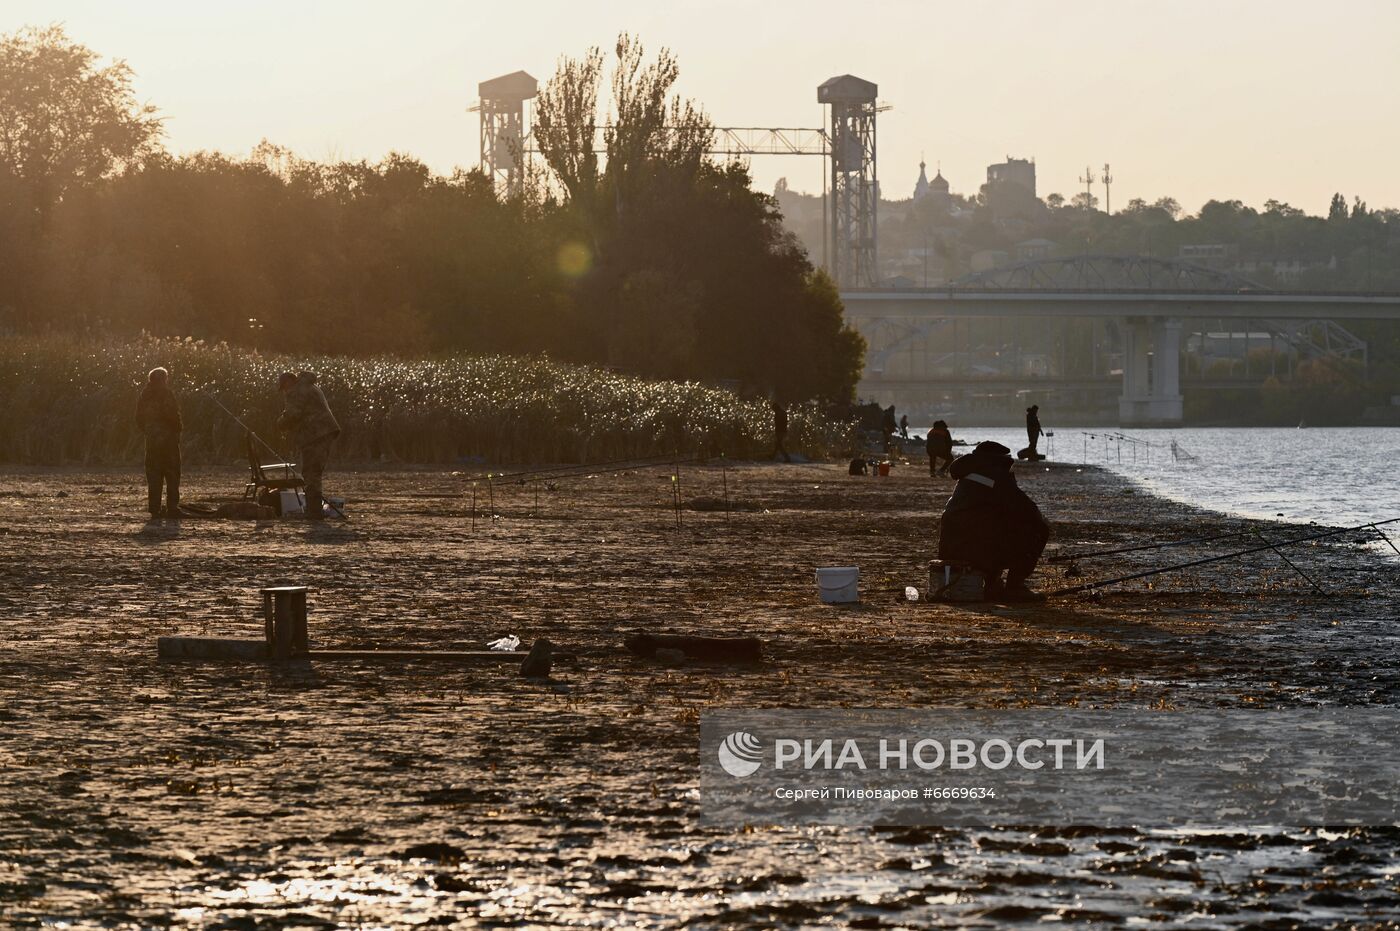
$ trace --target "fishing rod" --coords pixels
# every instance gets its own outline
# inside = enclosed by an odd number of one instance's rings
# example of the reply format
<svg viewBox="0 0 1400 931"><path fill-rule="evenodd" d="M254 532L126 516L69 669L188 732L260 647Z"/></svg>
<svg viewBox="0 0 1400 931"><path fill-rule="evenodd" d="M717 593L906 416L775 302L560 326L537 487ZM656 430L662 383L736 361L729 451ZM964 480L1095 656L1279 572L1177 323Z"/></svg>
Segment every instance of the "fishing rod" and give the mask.
<svg viewBox="0 0 1400 931"><path fill-rule="evenodd" d="M1083 560L1144 551L1210 542L1250 535L1253 531L1244 530L1236 532L1178 541L1142 545L1105 551L1083 552L1046 557L1046 563L1075 562Z"/></svg>
<svg viewBox="0 0 1400 931"><path fill-rule="evenodd" d="M196 392L212 402L275 457L285 462L288 458L269 444L255 431L226 407L214 396L205 392ZM346 518L345 512L328 499L323 497L321 502L333 511L342 519ZM298 470L293 473L304 483L305 479ZM297 491L299 501L301 493Z"/></svg>
<svg viewBox="0 0 1400 931"><path fill-rule="evenodd" d="M574 471L564 473L548 471L530 478L521 478L515 483L520 485L536 482L557 480L562 481L594 475L613 474L626 471L702 463L708 460L703 457L693 457L679 460L668 456L664 461L633 462L608 469L600 469L595 466L579 467ZM488 474L470 481L474 487L478 482L485 481L493 485L500 479L535 475L535 473L523 472L509 475L501 474Z"/></svg>
<svg viewBox="0 0 1400 931"><path fill-rule="evenodd" d="M608 471L599 467L613 466L642 468L675 462L674 454L660 454L646 457L632 457L593 463L581 463L508 473L491 472L469 476L468 481L500 481L522 479L536 476L546 478L561 473L581 472L586 473ZM691 462L702 461L698 456L682 462Z"/></svg>
<svg viewBox="0 0 1400 931"><path fill-rule="evenodd" d="M204 392L197 392L202 396L211 401L245 431L275 457L285 460L287 457L267 443L261 436L225 406L214 396Z"/></svg>
<svg viewBox="0 0 1400 931"><path fill-rule="evenodd" d="M1335 529L1290 540L1271 543L1247 549L1139 572L1106 580L1056 590L1048 594L1055 596L1074 594L1124 582L1213 563L1266 551L1278 552L1279 548L1323 539L1368 529L1379 531L1379 527L1400 522L1399 517L1346 528Z"/></svg>

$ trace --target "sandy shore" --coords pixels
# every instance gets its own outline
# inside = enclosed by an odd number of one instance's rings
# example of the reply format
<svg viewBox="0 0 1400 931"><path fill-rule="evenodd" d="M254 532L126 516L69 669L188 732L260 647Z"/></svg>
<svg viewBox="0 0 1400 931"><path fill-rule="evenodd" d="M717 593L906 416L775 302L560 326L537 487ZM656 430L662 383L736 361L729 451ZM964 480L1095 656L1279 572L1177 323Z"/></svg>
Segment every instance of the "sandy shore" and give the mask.
<svg viewBox="0 0 1400 931"><path fill-rule="evenodd" d="M1120 830L708 830L697 827L697 718L714 707L1064 706L1170 708L1400 703L1396 564L1354 539L1299 547L1289 555L1328 591L1322 596L1271 552L1035 607L912 605L896 599L906 584L924 589L948 482L932 482L920 463L884 479L847 477L843 465L683 467L681 500L730 497L734 511L673 511L670 474L652 470L533 485L478 485L478 503L499 516L472 521L465 479L440 471L334 473L330 488L350 501L346 524L208 521L145 525L138 477L130 472L14 471L0 476L0 925L37 928L45 919L111 926L285 927L568 924L590 926L992 926L1057 918L1094 925L1247 927L1393 927L1400 918L1396 829L1192 834ZM508 632L577 652L546 685L492 668L160 663L154 641L161 634L257 635L257 587L285 583L312 585L312 638L326 646L477 647ZM1198 537L1241 528L1242 522L1154 498L1101 470L1067 465L1020 476L1052 524L1051 553ZM768 662L758 669L666 668L620 651L629 629L752 634L768 642ZM1218 543L1080 563L1075 577L1052 565L1037 580L1046 589L1220 551ZM814 566L859 564L865 601L856 608L823 607L815 597ZM230 468L187 475L187 499L239 490L243 474ZM1258 522L1275 540L1298 531Z"/></svg>

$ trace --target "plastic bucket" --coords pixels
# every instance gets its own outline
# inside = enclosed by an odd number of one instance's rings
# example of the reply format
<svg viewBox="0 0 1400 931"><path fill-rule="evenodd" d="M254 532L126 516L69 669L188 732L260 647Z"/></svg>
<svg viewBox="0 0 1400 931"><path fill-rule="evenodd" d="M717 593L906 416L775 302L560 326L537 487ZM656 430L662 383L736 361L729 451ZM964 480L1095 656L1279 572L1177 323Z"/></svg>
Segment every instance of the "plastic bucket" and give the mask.
<svg viewBox="0 0 1400 931"><path fill-rule="evenodd" d="M859 601L858 585L859 579L859 567L828 567L816 569L816 578L819 595L823 603L850 603Z"/></svg>
<svg viewBox="0 0 1400 931"><path fill-rule="evenodd" d="M878 467L880 477L881 476L888 476L890 473L890 462L881 462Z"/></svg>

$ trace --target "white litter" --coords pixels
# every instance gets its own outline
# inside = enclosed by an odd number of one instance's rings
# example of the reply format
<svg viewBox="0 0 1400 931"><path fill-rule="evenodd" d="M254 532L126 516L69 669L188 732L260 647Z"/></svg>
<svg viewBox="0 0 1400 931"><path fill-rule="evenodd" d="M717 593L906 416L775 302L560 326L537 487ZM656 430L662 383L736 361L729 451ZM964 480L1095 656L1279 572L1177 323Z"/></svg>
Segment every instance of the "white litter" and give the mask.
<svg viewBox="0 0 1400 931"><path fill-rule="evenodd" d="M521 643L520 637L512 634L488 643L488 649L495 651L516 651Z"/></svg>

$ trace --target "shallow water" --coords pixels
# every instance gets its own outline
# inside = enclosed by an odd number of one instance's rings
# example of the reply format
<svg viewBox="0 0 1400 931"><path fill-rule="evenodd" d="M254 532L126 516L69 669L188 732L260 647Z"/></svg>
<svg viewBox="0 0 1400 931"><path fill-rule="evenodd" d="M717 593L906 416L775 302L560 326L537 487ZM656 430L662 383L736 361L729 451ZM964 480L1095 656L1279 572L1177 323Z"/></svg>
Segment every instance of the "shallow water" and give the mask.
<svg viewBox="0 0 1400 931"><path fill-rule="evenodd" d="M1393 469L1400 456L1400 428L1208 428L1130 429L1046 426L1055 436L1043 439L1040 449L1057 460L1102 465L1131 478L1156 494L1216 512L1251 517L1347 526L1400 516L1400 486ZM993 439L1016 451L1025 445L1024 429L954 426L954 437L971 443Z"/></svg>

